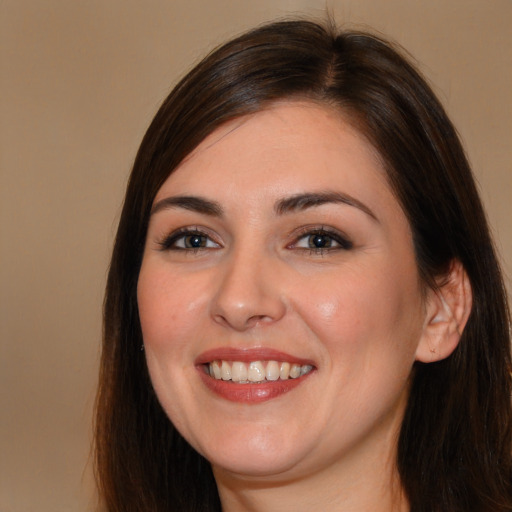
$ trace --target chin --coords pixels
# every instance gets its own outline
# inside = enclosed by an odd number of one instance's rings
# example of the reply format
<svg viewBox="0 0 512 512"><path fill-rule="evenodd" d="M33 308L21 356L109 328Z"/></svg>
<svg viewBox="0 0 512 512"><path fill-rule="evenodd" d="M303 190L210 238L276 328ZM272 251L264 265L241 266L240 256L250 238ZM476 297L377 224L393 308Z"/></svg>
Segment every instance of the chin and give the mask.
<svg viewBox="0 0 512 512"><path fill-rule="evenodd" d="M247 455L242 453L237 460L227 457L218 458L210 461L215 472L221 472L228 473L234 476L249 478L271 478L275 481L277 476L287 474L297 465L289 460L282 460L282 457L262 456L257 456Z"/></svg>
<svg viewBox="0 0 512 512"><path fill-rule="evenodd" d="M294 446L288 445L280 439L270 439L261 435L250 437L245 435L236 440L232 438L229 443L216 444L211 450L205 450L204 455L210 462L215 471L221 471L247 477L269 477L287 473L298 465L304 456L304 445L296 442ZM219 446L224 447L219 450ZM298 451L297 447L302 447Z"/></svg>

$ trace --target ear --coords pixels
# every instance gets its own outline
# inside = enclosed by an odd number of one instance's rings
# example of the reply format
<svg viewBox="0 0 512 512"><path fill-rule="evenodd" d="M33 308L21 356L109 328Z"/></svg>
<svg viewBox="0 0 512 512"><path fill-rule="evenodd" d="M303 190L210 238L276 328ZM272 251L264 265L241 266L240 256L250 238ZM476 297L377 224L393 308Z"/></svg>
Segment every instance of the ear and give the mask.
<svg viewBox="0 0 512 512"><path fill-rule="evenodd" d="M416 353L416 360L426 363L438 361L446 358L454 351L458 344L472 308L472 289L466 272L459 260L452 260L448 275L444 276L437 289L429 289L426 304L426 312L423 332Z"/></svg>

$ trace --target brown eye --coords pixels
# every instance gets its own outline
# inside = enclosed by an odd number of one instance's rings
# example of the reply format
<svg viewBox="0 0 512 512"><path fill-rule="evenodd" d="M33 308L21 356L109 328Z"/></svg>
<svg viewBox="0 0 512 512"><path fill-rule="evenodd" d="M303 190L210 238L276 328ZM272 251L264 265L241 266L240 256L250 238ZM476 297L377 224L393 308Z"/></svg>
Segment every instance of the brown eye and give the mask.
<svg viewBox="0 0 512 512"><path fill-rule="evenodd" d="M308 244L310 248L315 249L329 248L332 247L333 241L331 237L327 235L323 234L313 234L308 237Z"/></svg>
<svg viewBox="0 0 512 512"><path fill-rule="evenodd" d="M328 251L345 250L351 249L354 245L345 236L338 232L331 231L323 228L321 229L313 230L309 230L303 233L292 246L293 248L302 249L306 249L314 253L320 253Z"/></svg>
<svg viewBox="0 0 512 512"><path fill-rule="evenodd" d="M160 243L163 250L181 250L185 251L189 250L192 251L204 249L216 248L220 247L218 243L214 242L208 234L193 230L185 229L172 233L161 242Z"/></svg>
<svg viewBox="0 0 512 512"><path fill-rule="evenodd" d="M207 237L203 235L199 234L194 234L186 236L183 237L183 241L184 247L189 248L197 248L206 247L207 241Z"/></svg>

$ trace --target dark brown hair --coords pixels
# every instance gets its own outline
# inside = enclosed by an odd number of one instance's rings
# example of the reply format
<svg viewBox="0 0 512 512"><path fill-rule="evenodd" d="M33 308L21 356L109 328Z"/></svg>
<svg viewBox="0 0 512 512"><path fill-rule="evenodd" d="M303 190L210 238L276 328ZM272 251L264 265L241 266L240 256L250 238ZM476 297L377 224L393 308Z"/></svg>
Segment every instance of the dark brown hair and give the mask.
<svg viewBox="0 0 512 512"><path fill-rule="evenodd" d="M341 32L305 20L273 23L244 34L211 53L179 83L164 102L147 131L137 155L127 190L110 267L104 307L104 337L96 417L96 458L99 489L108 511L220 511L219 497L209 464L182 439L161 408L152 389L141 347L142 337L137 307L136 289L151 205L160 186L185 157L210 133L227 121L260 110L277 100L299 98L330 105L367 137L384 160L389 181L411 224L419 272L426 285L433 287L455 259L460 261L468 274L473 294L473 309L457 350L448 358L436 363L414 365L410 395L400 436L397 462L402 482L413 512L512 511L512 429L509 316L503 283L485 217L467 161L454 127L424 79L389 43L367 33Z"/></svg>

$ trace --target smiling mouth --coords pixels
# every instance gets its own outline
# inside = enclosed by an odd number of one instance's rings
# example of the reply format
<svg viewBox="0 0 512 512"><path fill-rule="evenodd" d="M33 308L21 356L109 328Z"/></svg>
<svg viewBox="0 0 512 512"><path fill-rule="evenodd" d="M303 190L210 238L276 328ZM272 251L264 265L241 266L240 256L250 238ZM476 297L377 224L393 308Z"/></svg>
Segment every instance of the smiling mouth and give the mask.
<svg viewBox="0 0 512 512"><path fill-rule="evenodd" d="M267 382L284 381L291 379L297 379L308 374L313 370L313 366L308 364L301 365L284 361L270 360L260 360L249 362L222 360L215 360L211 362L204 364L205 373L216 380L229 381L239 384L259 384Z"/></svg>
<svg viewBox="0 0 512 512"><path fill-rule="evenodd" d="M235 347L219 347L204 352L195 359L196 368L204 385L217 396L228 401L254 405L278 398L305 384L318 368L311 359L305 359L266 347L241 348Z"/></svg>

